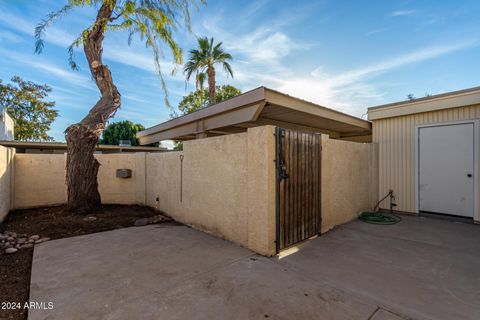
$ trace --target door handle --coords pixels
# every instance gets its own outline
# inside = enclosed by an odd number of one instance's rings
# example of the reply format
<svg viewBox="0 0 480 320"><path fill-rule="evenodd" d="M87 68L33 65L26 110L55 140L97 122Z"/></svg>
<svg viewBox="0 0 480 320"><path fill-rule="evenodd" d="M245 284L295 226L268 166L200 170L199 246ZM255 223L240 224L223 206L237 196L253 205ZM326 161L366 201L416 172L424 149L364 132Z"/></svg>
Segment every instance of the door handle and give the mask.
<svg viewBox="0 0 480 320"><path fill-rule="evenodd" d="M472 176L472 173L467 173L467 177L470 178L472 178L473 174Z"/></svg>

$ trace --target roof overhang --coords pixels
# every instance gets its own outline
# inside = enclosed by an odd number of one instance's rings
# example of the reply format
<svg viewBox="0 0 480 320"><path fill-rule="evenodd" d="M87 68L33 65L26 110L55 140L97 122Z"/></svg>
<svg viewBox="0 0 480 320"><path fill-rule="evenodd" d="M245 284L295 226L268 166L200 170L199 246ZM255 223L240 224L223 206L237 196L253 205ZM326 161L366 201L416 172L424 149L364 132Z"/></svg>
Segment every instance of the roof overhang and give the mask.
<svg viewBox="0 0 480 320"><path fill-rule="evenodd" d="M4 141L0 140L0 146L15 148L20 149L31 149L54 150L67 150L67 143L57 142L39 142L17 141ZM128 152L157 152L166 151L166 148L158 147L131 146L129 146L104 145L100 144L96 146L96 151L105 151Z"/></svg>
<svg viewBox="0 0 480 320"><path fill-rule="evenodd" d="M368 109L368 119L373 121L381 119L408 115L453 108L471 105L480 104L480 87L476 87L467 89L440 94L417 99L372 107Z"/></svg>
<svg viewBox="0 0 480 320"><path fill-rule="evenodd" d="M236 133L245 131L250 127L265 125L272 125L312 132L327 133L333 138L359 140L351 137L365 137L366 142L371 136L371 123L367 121L303 100L263 87L258 88L222 102L189 114L165 122L137 133L137 137L142 145L165 140L186 140L209 136Z"/></svg>

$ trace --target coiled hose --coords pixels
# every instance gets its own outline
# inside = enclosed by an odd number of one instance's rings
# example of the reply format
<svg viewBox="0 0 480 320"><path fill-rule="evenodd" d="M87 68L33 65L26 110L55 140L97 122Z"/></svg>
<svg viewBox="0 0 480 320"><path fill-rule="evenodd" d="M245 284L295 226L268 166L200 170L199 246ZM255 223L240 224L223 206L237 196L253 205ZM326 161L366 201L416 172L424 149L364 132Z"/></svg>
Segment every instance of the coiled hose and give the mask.
<svg viewBox="0 0 480 320"><path fill-rule="evenodd" d="M374 212L362 212L359 217L360 220L369 223L383 225L390 225L395 224L401 221L401 219L399 216L392 214L388 214L377 211L380 203L388 197L390 197L392 203L393 195L393 190L390 190L387 195L377 202L374 208Z"/></svg>

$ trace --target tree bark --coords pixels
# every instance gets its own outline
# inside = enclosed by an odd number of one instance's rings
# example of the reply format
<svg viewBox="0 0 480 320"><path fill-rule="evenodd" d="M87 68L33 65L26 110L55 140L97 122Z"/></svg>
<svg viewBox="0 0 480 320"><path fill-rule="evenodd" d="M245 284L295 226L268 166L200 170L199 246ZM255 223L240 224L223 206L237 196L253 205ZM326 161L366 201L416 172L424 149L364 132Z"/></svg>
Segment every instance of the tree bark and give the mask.
<svg viewBox="0 0 480 320"><path fill-rule="evenodd" d="M216 103L215 91L216 91L215 71L213 65L208 65L207 74L208 72L208 78L210 105L212 105Z"/></svg>
<svg viewBox="0 0 480 320"><path fill-rule="evenodd" d="M68 198L67 203L69 209L78 213L83 214L99 209L101 203L101 199L98 189L97 175L100 164L94 157L95 147L108 119L113 116L121 104L121 96L113 82L109 68L102 61L102 45L106 28L116 3L112 0L103 3L98 12L95 25L88 32L84 41L84 50L92 76L102 96L89 112L87 116L78 123L70 126L66 129L67 151L66 177Z"/></svg>

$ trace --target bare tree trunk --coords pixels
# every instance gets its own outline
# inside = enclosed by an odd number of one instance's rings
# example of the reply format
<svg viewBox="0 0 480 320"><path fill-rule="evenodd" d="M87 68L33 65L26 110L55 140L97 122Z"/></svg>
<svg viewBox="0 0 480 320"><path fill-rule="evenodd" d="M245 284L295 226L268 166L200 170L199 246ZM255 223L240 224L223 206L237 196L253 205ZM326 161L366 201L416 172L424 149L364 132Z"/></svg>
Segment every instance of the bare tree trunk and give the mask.
<svg viewBox="0 0 480 320"><path fill-rule="evenodd" d="M215 91L216 91L215 71L213 65L209 65L207 70L208 74L209 95L210 105L212 105L216 103Z"/></svg>
<svg viewBox="0 0 480 320"><path fill-rule="evenodd" d="M101 198L98 190L97 175L100 164L94 157L94 153L99 137L105 126L107 120L114 115L121 104L121 96L113 82L110 71L102 62L102 45L104 37L105 27L109 21L116 1L110 1L103 3L98 12L95 25L88 33L84 42L84 50L92 76L101 94L99 101L92 108L87 116L78 123L70 126L66 129L67 151L66 179L68 192L68 208L79 213L87 213L100 207L101 203Z"/></svg>

